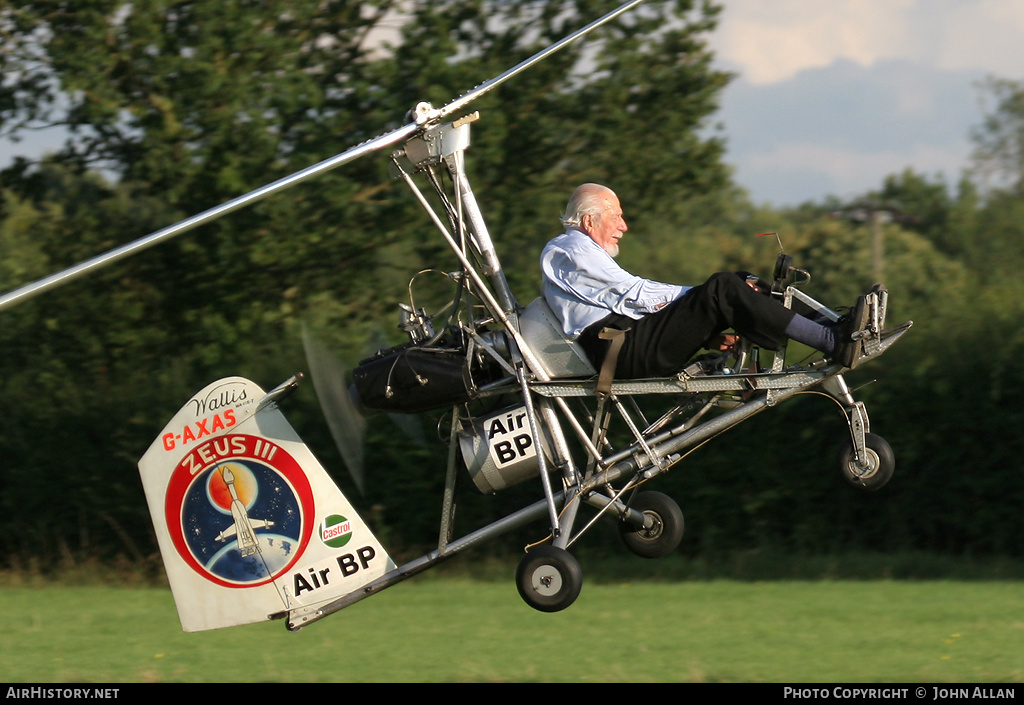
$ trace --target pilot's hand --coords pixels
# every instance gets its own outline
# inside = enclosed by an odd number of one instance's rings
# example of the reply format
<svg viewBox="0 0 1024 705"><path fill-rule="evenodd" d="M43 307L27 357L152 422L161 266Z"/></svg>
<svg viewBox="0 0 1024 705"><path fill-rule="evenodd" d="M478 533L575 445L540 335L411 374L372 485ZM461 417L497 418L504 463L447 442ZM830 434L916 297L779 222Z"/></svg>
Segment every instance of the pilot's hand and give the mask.
<svg viewBox="0 0 1024 705"><path fill-rule="evenodd" d="M721 352L730 352L734 351L740 340L740 336L733 334L723 334L709 340L708 349Z"/></svg>

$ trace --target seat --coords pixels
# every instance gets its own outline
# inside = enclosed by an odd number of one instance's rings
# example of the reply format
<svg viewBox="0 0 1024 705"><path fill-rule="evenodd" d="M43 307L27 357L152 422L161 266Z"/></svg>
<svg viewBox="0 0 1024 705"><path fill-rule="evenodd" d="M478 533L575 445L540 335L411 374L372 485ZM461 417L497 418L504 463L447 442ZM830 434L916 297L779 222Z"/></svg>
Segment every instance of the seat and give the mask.
<svg viewBox="0 0 1024 705"><path fill-rule="evenodd" d="M588 377L594 376L597 372L578 343L563 333L557 317L543 297L538 297L529 304L519 317L520 331L530 348L538 359L543 371L549 379L558 379Z"/></svg>

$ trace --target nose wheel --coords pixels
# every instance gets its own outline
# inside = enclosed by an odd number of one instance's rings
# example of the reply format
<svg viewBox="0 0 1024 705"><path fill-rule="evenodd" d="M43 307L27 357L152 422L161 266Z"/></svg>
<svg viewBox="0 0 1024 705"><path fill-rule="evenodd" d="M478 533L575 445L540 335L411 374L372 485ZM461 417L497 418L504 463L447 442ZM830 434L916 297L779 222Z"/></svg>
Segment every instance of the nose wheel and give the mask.
<svg viewBox="0 0 1024 705"><path fill-rule="evenodd" d="M876 434L868 433L864 435L865 447L862 457L858 458L852 441L847 441L842 450L840 457L841 472L845 480L857 488L869 491L875 491L886 485L893 476L895 467L895 459L893 451L886 440Z"/></svg>
<svg viewBox="0 0 1024 705"><path fill-rule="evenodd" d="M518 591L525 602L535 609L544 612L556 612L569 607L579 595L582 585L582 570L579 563L568 551L552 546L542 546L532 550L524 556L517 570L516 579Z"/></svg>

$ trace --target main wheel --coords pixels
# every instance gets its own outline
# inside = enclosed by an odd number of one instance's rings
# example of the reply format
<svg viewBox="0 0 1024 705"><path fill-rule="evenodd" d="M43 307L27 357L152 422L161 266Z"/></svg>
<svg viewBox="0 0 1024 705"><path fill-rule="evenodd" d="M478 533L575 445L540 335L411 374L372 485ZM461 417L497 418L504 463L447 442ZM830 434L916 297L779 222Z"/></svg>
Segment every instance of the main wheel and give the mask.
<svg viewBox="0 0 1024 705"><path fill-rule="evenodd" d="M895 459L893 451L887 442L882 437L868 432L865 436L865 456L860 464L856 459L852 439L845 444L840 455L841 470L845 480L855 487L869 491L875 491L886 485L893 476L895 467Z"/></svg>
<svg viewBox="0 0 1024 705"><path fill-rule="evenodd" d="M620 536L628 549L639 556L647 558L660 558L669 555L679 546L684 534L684 516L677 503L665 494L653 491L638 493L629 505L634 509L641 512L653 521L653 525L648 529L623 521L619 523Z"/></svg>
<svg viewBox="0 0 1024 705"><path fill-rule="evenodd" d="M555 612L567 608L577 599L582 587L582 569L574 556L565 550L551 546L542 546L532 550L524 556L519 565L516 575L517 588L524 601L533 608L543 612Z"/></svg>

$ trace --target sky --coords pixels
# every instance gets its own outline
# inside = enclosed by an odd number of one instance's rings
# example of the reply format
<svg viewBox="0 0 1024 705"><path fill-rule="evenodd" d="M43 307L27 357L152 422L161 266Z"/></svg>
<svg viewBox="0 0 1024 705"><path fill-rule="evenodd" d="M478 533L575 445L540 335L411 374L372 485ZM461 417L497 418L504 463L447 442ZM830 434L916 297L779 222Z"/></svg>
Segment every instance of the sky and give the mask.
<svg viewBox="0 0 1024 705"><path fill-rule="evenodd" d="M984 113L978 82L988 76L1024 80L1024 0L718 0L724 6L720 24L709 37L718 67L738 74L724 93L714 122L721 124L735 181L747 190L755 203L781 207L819 201L829 196L851 199L882 186L886 177L909 169L933 179L941 176L952 189L970 163L970 129L981 124ZM14 146L0 143L0 162L6 163L13 153L34 153L56 137L42 133Z"/></svg>
<svg viewBox="0 0 1024 705"><path fill-rule="evenodd" d="M886 177L909 169L933 179L941 176L952 189L970 163L970 130L980 125L986 111L978 82L988 76L1024 80L1024 3L1020 0L719 0L724 8L718 28L709 38L718 67L739 74L724 93L715 121L722 124L735 181L747 190L755 203L787 207L832 196L848 200L882 186Z"/></svg>

